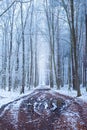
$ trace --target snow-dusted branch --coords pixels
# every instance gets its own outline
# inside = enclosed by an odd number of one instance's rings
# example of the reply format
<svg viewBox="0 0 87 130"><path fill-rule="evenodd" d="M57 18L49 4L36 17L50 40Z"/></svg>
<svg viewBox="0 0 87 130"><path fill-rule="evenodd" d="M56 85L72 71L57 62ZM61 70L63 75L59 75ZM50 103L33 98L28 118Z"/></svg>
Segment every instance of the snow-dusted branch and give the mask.
<svg viewBox="0 0 87 130"><path fill-rule="evenodd" d="M0 15L0 18L2 16L13 6L15 2L26 3L28 3L34 0L23 1L17 0L19 1L15 0L9 5L9 7L3 11Z"/></svg>
<svg viewBox="0 0 87 130"><path fill-rule="evenodd" d="M9 6L8 8L3 11L0 15L0 17L4 15L13 5L16 1L17 0L14 0Z"/></svg>
<svg viewBox="0 0 87 130"><path fill-rule="evenodd" d="M28 3L34 0L28 0L24 1L18 0L16 2L24 3Z"/></svg>

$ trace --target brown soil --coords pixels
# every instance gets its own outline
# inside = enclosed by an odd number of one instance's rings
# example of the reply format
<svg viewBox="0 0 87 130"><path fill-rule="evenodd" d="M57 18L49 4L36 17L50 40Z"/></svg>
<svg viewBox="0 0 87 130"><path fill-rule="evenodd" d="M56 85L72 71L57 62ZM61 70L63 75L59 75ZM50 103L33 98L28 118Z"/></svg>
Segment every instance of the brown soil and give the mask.
<svg viewBox="0 0 87 130"><path fill-rule="evenodd" d="M20 98L16 100L1 107L0 112L0 130L87 130L87 103L84 102L79 99L76 98L76 99L66 96L60 94L56 92L54 92L49 89L37 89L30 94L26 96Z"/></svg>

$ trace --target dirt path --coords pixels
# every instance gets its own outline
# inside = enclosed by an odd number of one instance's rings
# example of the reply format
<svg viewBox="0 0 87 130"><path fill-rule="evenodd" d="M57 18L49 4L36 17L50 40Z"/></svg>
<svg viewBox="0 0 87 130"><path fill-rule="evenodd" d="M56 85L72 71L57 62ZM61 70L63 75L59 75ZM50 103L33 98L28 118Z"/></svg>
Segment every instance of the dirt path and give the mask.
<svg viewBox="0 0 87 130"><path fill-rule="evenodd" d="M87 103L86 103L79 99L75 98L75 99L68 96L65 96L58 93L49 89L49 90L43 89L39 90L36 90L30 94L26 96L20 98L10 103L3 106L2 107L0 110L0 130L87 130Z"/></svg>

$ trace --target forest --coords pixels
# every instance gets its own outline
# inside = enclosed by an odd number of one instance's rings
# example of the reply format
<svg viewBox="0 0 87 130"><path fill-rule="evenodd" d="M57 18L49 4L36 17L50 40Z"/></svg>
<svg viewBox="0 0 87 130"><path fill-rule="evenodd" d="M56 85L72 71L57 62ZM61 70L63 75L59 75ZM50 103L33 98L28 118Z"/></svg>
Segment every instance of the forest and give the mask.
<svg viewBox="0 0 87 130"><path fill-rule="evenodd" d="M0 90L14 91L19 90L19 93L24 93L27 88L29 92L29 90L36 87L40 85L45 86L43 85L49 86L52 88L60 89L66 85L67 85L69 90L73 89L77 92L77 96L81 96L81 87L83 87L87 90L87 0L0 0Z"/></svg>

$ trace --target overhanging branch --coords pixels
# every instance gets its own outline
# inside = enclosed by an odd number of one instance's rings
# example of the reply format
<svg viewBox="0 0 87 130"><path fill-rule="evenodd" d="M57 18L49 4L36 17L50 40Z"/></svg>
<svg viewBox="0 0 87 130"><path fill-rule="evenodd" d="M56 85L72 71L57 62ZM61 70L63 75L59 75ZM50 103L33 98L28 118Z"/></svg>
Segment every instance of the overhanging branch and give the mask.
<svg viewBox="0 0 87 130"><path fill-rule="evenodd" d="M16 1L17 0L14 0L8 8L0 14L0 17L4 15L12 6Z"/></svg>
<svg viewBox="0 0 87 130"><path fill-rule="evenodd" d="M15 0L10 4L12 5L8 5L10 6L0 14L0 17L4 15L13 5L15 2L19 2L26 3L33 1L31 0L25 1Z"/></svg>
<svg viewBox="0 0 87 130"><path fill-rule="evenodd" d="M17 0L16 2L24 3L28 3L32 1L33 0L29 0L23 1Z"/></svg>

